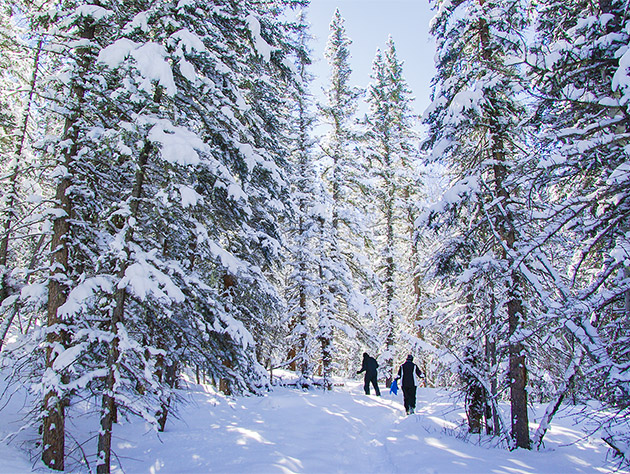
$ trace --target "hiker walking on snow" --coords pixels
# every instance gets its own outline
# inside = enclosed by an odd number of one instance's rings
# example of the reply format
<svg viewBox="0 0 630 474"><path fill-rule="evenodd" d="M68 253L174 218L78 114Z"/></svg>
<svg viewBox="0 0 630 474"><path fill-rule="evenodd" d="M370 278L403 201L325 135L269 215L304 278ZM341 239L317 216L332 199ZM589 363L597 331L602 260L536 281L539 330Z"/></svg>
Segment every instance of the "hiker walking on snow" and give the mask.
<svg viewBox="0 0 630 474"><path fill-rule="evenodd" d="M409 415L414 413L416 404L416 390L417 386L416 381L416 377L420 378L424 377L417 365L413 361L413 355L408 355L406 362L400 366L396 380L402 378L401 385L404 398L404 404L406 412Z"/></svg>
<svg viewBox="0 0 630 474"><path fill-rule="evenodd" d="M363 360L361 369L356 373L359 374L365 371L364 382L364 390L366 395L370 394L369 384L372 383L374 387L376 395L380 397L380 391L378 387L377 380L377 372L378 362L373 358L366 353L363 353Z"/></svg>

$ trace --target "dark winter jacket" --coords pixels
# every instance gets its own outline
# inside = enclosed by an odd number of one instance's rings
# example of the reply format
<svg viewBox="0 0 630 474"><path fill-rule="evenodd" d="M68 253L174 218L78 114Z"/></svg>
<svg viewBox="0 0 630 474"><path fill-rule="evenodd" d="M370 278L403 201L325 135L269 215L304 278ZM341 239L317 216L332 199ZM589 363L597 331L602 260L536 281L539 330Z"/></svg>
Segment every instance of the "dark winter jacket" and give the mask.
<svg viewBox="0 0 630 474"><path fill-rule="evenodd" d="M417 386L415 376L422 378L423 376L420 370L416 364L412 360L408 359L399 369L398 374L398 378L402 377L401 387L413 387Z"/></svg>
<svg viewBox="0 0 630 474"><path fill-rule="evenodd" d="M368 378L375 377L377 374L378 363L375 359L368 355L364 353L363 360L361 370L356 373L366 372L365 376Z"/></svg>

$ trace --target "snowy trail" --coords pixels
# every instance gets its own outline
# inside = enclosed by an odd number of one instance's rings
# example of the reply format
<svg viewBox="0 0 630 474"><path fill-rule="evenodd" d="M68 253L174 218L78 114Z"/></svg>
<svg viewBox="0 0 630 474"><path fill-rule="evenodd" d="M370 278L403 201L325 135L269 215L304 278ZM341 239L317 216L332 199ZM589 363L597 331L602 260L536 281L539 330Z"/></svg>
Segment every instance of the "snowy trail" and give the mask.
<svg viewBox="0 0 630 474"><path fill-rule="evenodd" d="M541 452L522 450L512 451L490 447L488 439L460 439L462 431L457 428L463 417L462 408L444 392L434 389L418 389L417 415L404 416L401 393L395 397L383 390L383 397L365 396L360 381L346 381L332 392L313 390L307 392L279 387L262 397L225 398L208 387L192 384L181 393L190 400L175 417L170 418L165 432L158 435L145 423L136 419L115 425L113 447L115 454L113 472L130 474L231 473L301 473L308 474L331 473L436 473L495 473L499 474L576 473L612 473L617 465L606 462L606 447L599 438L585 438L581 426L574 415L581 407L567 407L564 415L558 417L546 438L545 450ZM0 474L47 471L36 458L32 460L15 446L39 439L35 426L22 433L12 445L0 443ZM99 423L93 406L84 416L74 418L71 424L72 435L82 440L93 438L83 447L87 453L95 453L94 429ZM0 439L20 427L20 409L25 406L21 397L16 397L0 416ZM76 454L70 472L90 472L78 464ZM541 407L532 411L530 429L535 429L535 418Z"/></svg>
<svg viewBox="0 0 630 474"><path fill-rule="evenodd" d="M142 450L143 444L129 441L142 433L127 433L115 448L121 458L125 472L146 472L147 459L152 457L151 466L160 472L388 472L391 461L382 440L382 434L401 417L403 410L399 402L382 397L360 395L349 397L347 392L302 392L290 389L278 388L265 397L250 397L229 403L210 394L196 393L196 409L191 405L184 410L182 419L173 421L166 433L160 434L163 445ZM184 413L192 409L196 414L191 418Z"/></svg>
<svg viewBox="0 0 630 474"><path fill-rule="evenodd" d="M582 437L579 427L556 426L549 435L548 452L512 451L490 449L459 439L447 431L455 427L462 418L449 400L436 397L435 391L419 389L417 415L404 416L401 396L395 397L383 390L383 397L364 396L360 381L346 381L344 387L337 387L331 394L317 390L303 392L287 388L276 388L264 397L247 397L229 401L215 394L198 391L194 393L194 403L183 409L180 420L172 420L166 433L160 435L162 443L151 442L155 435L133 431L141 428L139 423L120 430L116 451L122 457L124 473L199 473L204 472L237 473L504 473L584 473L613 472L605 463L605 448L602 443L585 440L568 448L558 449Z"/></svg>

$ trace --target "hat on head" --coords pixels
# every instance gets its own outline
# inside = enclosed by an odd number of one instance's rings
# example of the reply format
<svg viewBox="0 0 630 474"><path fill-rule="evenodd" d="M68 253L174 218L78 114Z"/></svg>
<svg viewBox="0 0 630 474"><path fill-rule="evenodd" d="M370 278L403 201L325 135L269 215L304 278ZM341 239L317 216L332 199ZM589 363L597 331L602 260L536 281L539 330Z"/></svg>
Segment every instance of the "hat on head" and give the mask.
<svg viewBox="0 0 630 474"><path fill-rule="evenodd" d="M407 357L407 360L412 361L413 361L413 357L410 353Z"/></svg>

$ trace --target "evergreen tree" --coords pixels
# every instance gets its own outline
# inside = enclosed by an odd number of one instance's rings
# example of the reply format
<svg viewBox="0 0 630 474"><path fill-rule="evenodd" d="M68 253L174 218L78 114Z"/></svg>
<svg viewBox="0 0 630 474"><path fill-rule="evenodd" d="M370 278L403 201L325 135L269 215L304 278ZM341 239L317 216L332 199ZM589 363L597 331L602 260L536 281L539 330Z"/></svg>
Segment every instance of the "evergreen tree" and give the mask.
<svg viewBox="0 0 630 474"><path fill-rule="evenodd" d="M353 341L356 335L366 344L370 337L362 318L371 313L371 309L356 282L365 278L363 262L358 258L365 232L364 217L358 214L358 208L353 202L359 195L361 174L353 148L357 141L357 133L353 125L359 91L350 86L351 69L349 63L351 41L346 34L343 17L337 8L330 25L330 34L325 52L330 66L330 84L325 93L328 102L320 107L325 123L330 126L323 148L326 162L325 178L331 198L330 222L322 221L322 250L327 260L321 262L320 275L320 309L319 338L321 342L324 378L329 381L334 353L339 347L334 345L335 329L339 329Z"/></svg>
<svg viewBox="0 0 630 474"><path fill-rule="evenodd" d="M448 163L457 179L442 207L460 227L460 234L446 247L449 252L442 259L461 258L463 271L472 270L478 259L497 260L496 266L504 269L495 291L503 322L501 336L508 345L511 415L511 436L514 447L530 448L528 423L527 390L526 333L528 284L523 274L518 249L523 236L520 228L525 221L521 214L519 173L523 140L519 136L519 120L523 110L515 98L522 89L520 77L511 57L521 55L519 38L524 26L524 6L518 1L481 1L437 2L439 12L432 26L432 31L438 42L437 75L434 81L433 103L426 116L430 129L427 145L432 148L432 156ZM470 286L461 285L460 301L471 301L475 296ZM476 386L469 386L470 393L480 393ZM461 282L469 281L465 272ZM483 340L480 336L471 340Z"/></svg>
<svg viewBox="0 0 630 474"><path fill-rule="evenodd" d="M295 101L292 161L293 165L292 186L294 214L292 220L295 224L289 226L290 262L292 270L288 277L288 298L290 325L290 347L288 356L291 368L299 373L298 386L309 386L313 375L312 359L314 355L314 315L317 307L315 303L318 293L316 285L317 277L317 254L315 246L318 226L317 216L315 214L318 203L317 196L317 177L314 166L314 160L312 132L315 118L312 110L313 100L308 91L312 76L308 70L311 63L311 52L308 45L310 38L306 16L306 10L301 10L298 20L300 27L296 65L300 82L297 87Z"/></svg>
<svg viewBox="0 0 630 474"><path fill-rule="evenodd" d="M61 312L68 299L69 293L84 276L83 271L82 250L89 247L92 239L83 239L88 233L81 235L81 231L89 229L89 223L83 223L76 213L75 200L87 190L80 171L83 147L89 140L89 123L86 119L94 109L86 97L92 85L89 74L95 63L95 51L90 47L97 33L95 11L82 11L80 5L67 5L66 9L57 11L53 20L60 22L58 37L62 53L67 61L68 82L57 84L59 104L64 104L59 112L63 119L62 130L54 146L53 158L56 163L54 205L52 212L52 235L50 247L51 260L49 272L47 313L46 322L48 329L46 336L45 371L42 378L44 415L42 422L42 459L47 466L56 470L65 470L65 412L70 396L70 374L73 370L64 361L64 355L73 350L71 340L74 321L72 316Z"/></svg>
<svg viewBox="0 0 630 474"><path fill-rule="evenodd" d="M37 227L42 221L33 217L41 205L41 190L34 177L34 161L32 157L32 143L42 133L37 128L37 100L42 52L42 40L35 32L28 29L28 4L15 3L10 6L3 7L0 13L0 48L2 52L0 60L0 166L3 175L0 183L0 304L2 319L0 325L0 350L17 314L18 296L22 286L29 281L31 271L38 261L45 238ZM27 25L18 27L19 20ZM10 296L12 302L4 301ZM34 235L37 230L40 235Z"/></svg>
<svg viewBox="0 0 630 474"><path fill-rule="evenodd" d="M627 147L628 141L628 13L623 2L613 1L559 3L554 1L544 1L536 6L536 37L530 54L537 109L533 119L540 148L537 174L532 181L534 188L544 190L546 205L539 211L541 232L536 244L547 254L553 252L556 257L548 266L555 291L550 293L549 316L558 326L568 328L567 347L581 345L583 349L569 352L566 374L559 384L558 397L560 401L572 387L577 396L594 396L605 402L616 415L600 418L614 453L630 458L628 451L627 402L630 386L615 375L628 370L628 320L630 313L630 275L627 213L629 200ZM538 435L535 441L539 447L541 441Z"/></svg>
<svg viewBox="0 0 630 474"><path fill-rule="evenodd" d="M388 387L393 377L394 362L397 358L396 349L400 342L397 336L405 321L402 308L405 302L403 289L409 285L413 269L402 264L412 252L408 244L411 230L408 204L415 195L413 169L417 157L413 147L416 138L413 128L410 91L402 74L402 65L397 57L394 41L389 37L384 55L378 50L373 65L372 83L369 87L367 99L370 109L367 119L367 157L372 178L377 183L374 187L373 216L372 232L376 235L376 246L377 250L376 269L383 287L379 303L379 319L383 321L382 336L385 346L381 359Z"/></svg>

